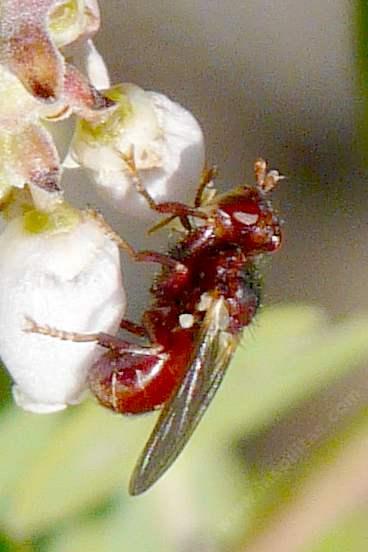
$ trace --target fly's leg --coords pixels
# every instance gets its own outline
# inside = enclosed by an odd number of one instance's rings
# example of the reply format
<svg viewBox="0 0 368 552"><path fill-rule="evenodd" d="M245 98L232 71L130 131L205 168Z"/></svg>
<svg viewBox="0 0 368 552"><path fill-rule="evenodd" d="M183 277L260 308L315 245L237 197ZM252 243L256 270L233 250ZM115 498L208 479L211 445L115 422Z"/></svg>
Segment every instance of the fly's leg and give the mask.
<svg viewBox="0 0 368 552"><path fill-rule="evenodd" d="M205 190L210 183L216 178L217 174L217 167L214 166L209 169L205 166L202 172L202 175L197 189L194 203L194 207L197 209L203 205L203 195ZM157 231L169 224L178 216L176 214L163 219L153 226L148 230L148 234L152 234ZM180 220L184 228L189 231L192 230L192 226L190 223L188 216L185 217L181 216ZM215 188L213 190L213 197L216 193Z"/></svg>
<svg viewBox="0 0 368 552"><path fill-rule="evenodd" d="M27 325L24 329L25 332L36 333L67 341L71 341L81 343L94 342L108 350L88 369L87 381L91 391L102 405L116 412L133 414L141 412L141 407L140 397L145 387L160 368L167 357L161 345L152 344L146 347L137 345L105 333L81 333L64 331L46 325L42 326L30 319L26 319ZM151 410L155 405L148 404L146 410Z"/></svg>
<svg viewBox="0 0 368 552"><path fill-rule="evenodd" d="M104 232L106 236L116 243L120 249L128 253L129 256L134 260L138 262L152 262L160 264L181 274L186 274L188 270L186 266L169 255L154 251L137 251L125 240L115 232L105 220L101 213L93 209L86 209L84 213L85 218L95 220Z"/></svg>
<svg viewBox="0 0 368 552"><path fill-rule="evenodd" d="M176 217L177 219L177 215L172 215L170 216L165 218L161 220L156 224L150 228L148 230L148 234L150 235L171 223ZM182 225L186 230L190 231L192 230L192 226L189 220L188 216L182 216L180 217L179 217Z"/></svg>
<svg viewBox="0 0 368 552"><path fill-rule="evenodd" d="M203 203L203 195L206 188L217 176L218 170L216 166L213 166L209 168L206 165L203 170L196 194L194 204L195 208L200 208Z"/></svg>
<svg viewBox="0 0 368 552"><path fill-rule="evenodd" d="M148 335L147 331L144 326L135 323L131 321L126 319L122 319L120 323L120 328L130 333L139 337L148 337Z"/></svg>
<svg viewBox="0 0 368 552"><path fill-rule="evenodd" d="M26 316L26 324L23 331L27 333L34 333L56 338L60 340L69 341L80 343L96 342L102 347L120 352L129 352L134 353L137 349L137 345L108 334L102 332L94 333L82 333L65 331L48 325L41 325ZM146 350L147 348L138 347L138 349Z"/></svg>
<svg viewBox="0 0 368 552"><path fill-rule="evenodd" d="M134 159L133 152L128 153L130 154L121 154L122 158L125 163L137 192L145 199L151 209L162 214L168 214L185 220L188 216L199 218L206 220L208 216L196 208L194 208L186 204L178 202L163 202L157 203L147 190L146 190L137 170ZM186 221L185 224L189 224Z"/></svg>
<svg viewBox="0 0 368 552"><path fill-rule="evenodd" d="M26 324L23 331L27 333L35 333L66 341L70 341L78 343L96 342L98 345L121 354L126 353L140 355L156 355L160 353L162 349L160 345L140 346L135 344L103 332L93 333L85 333L71 332L55 328L48 325L40 325L30 318L26 317Z"/></svg>

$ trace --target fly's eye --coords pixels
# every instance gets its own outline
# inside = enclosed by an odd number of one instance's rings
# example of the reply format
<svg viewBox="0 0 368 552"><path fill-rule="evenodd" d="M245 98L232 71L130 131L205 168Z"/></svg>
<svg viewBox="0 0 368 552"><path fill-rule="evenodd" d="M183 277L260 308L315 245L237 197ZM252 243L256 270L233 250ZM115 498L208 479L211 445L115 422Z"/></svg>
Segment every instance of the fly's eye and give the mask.
<svg viewBox="0 0 368 552"><path fill-rule="evenodd" d="M238 222L246 226L250 226L256 224L259 218L259 214L255 213L249 213L242 211L237 211L233 213L233 218Z"/></svg>

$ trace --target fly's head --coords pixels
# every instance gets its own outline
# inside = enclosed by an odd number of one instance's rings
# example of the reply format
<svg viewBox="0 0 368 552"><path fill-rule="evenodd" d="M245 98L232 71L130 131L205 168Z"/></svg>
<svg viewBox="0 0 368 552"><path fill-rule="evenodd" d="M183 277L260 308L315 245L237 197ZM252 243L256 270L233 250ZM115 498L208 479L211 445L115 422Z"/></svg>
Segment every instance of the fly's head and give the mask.
<svg viewBox="0 0 368 552"><path fill-rule="evenodd" d="M253 254L272 252L276 251L280 247L281 241L281 223L279 218L273 210L271 203L264 197L264 193L255 188L245 188L236 193L232 193L223 197L218 207L216 225L218 236L229 242L239 245L246 253Z"/></svg>

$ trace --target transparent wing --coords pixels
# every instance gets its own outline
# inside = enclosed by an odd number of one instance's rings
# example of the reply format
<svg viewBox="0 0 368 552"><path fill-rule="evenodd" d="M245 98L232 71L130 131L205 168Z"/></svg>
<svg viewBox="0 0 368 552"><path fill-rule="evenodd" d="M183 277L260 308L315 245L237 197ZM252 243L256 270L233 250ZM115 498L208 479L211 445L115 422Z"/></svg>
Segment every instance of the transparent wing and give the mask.
<svg viewBox="0 0 368 552"><path fill-rule="evenodd" d="M136 495L143 492L156 482L171 465L185 446L198 424L220 385L238 341L234 336L222 330L224 317L228 314L222 297L213 300L206 314L198 340L186 373L177 390L163 408L151 435L138 461L132 476L129 489L131 494Z"/></svg>

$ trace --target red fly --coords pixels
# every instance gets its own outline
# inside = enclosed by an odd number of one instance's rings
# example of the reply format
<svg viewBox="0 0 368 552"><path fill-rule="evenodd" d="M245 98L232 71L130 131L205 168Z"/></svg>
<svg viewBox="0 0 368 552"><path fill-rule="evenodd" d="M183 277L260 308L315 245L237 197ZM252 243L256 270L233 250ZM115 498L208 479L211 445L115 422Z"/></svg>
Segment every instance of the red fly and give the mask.
<svg viewBox="0 0 368 552"><path fill-rule="evenodd" d="M214 174L208 170L201 182L193 207L176 202L156 203L144 188L131 156L125 159L133 181L139 193L145 197L152 209L170 215L170 220L178 216L183 226L183 233L175 245L165 254L152 251L137 252L110 229L100 215L95 215L107 232L137 261L160 263L162 269L151 289L153 299L152 304L144 313L140 325L124 320L120 323L122 328L146 340L142 346L104 333L87 335L64 332L33 323L31 331L77 341L96 340L106 351L89 371L89 386L101 404L119 413L138 414L161 408L160 416L136 465L130 484L130 493L134 495L142 493L155 483L170 466L185 446L218 389L244 328L252 321L260 302L260 278L257 268L258 259L262 254L277 251L281 242L280 220L273 210L268 195L281 177L277 171L267 171L266 162L260 158L255 164L256 185L240 187L222 195L216 195L206 203L202 202L203 193Z"/></svg>

